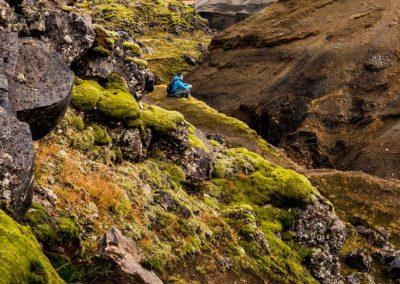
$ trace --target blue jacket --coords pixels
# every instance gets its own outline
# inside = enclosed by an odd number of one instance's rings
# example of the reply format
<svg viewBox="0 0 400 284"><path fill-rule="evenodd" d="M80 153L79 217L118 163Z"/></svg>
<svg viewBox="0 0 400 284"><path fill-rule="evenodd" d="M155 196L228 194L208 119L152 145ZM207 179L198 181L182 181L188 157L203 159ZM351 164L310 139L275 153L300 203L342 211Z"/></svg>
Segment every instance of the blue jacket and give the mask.
<svg viewBox="0 0 400 284"><path fill-rule="evenodd" d="M188 90L190 89L190 85L183 82L182 81L179 76L174 76L173 81L173 92L176 93L180 92L181 91Z"/></svg>

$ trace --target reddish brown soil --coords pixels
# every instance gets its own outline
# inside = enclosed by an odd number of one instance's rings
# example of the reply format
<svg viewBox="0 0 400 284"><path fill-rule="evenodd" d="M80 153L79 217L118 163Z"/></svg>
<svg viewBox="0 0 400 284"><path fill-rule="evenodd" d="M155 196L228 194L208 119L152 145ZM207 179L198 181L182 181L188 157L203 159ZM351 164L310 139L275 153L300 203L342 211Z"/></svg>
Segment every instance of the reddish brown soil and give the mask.
<svg viewBox="0 0 400 284"><path fill-rule="evenodd" d="M199 67L191 74L190 79L194 86L194 95L221 111L244 120L270 142L285 149L293 160L310 168L329 167L345 170L359 170L383 177L400 178L400 103L399 60L400 50L399 1L334 0L287 0L280 1L258 14L236 25L217 35Z"/></svg>

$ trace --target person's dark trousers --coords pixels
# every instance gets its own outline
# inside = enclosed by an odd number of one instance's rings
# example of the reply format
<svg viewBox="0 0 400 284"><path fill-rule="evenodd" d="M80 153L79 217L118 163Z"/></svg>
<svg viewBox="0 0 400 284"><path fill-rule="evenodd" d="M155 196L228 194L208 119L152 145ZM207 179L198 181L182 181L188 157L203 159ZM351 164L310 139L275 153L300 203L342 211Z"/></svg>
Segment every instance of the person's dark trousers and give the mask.
<svg viewBox="0 0 400 284"><path fill-rule="evenodd" d="M190 90L183 90L178 92L174 95L177 97L185 98L189 98L190 96Z"/></svg>

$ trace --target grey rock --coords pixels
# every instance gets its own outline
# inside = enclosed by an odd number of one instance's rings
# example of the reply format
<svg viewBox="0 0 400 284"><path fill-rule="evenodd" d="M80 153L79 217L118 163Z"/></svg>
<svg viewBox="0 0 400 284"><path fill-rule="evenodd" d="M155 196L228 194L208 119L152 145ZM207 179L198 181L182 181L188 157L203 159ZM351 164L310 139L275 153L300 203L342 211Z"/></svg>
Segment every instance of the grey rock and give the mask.
<svg viewBox="0 0 400 284"><path fill-rule="evenodd" d="M397 257L390 263L388 269L388 273L390 277L397 280L400 279L400 257Z"/></svg>
<svg viewBox="0 0 400 284"><path fill-rule="evenodd" d="M60 52L66 62L69 64L91 47L93 45L95 38L95 33L92 27L91 17L81 16L74 13L63 13L55 12L46 17L46 31L47 35L51 40L54 49Z"/></svg>
<svg viewBox="0 0 400 284"><path fill-rule="evenodd" d="M4 109L0 107L0 199L5 208L15 213L16 217L22 217L29 206L32 199L33 165L34 155L30 130L28 125L17 120L14 116Z"/></svg>
<svg viewBox="0 0 400 284"><path fill-rule="evenodd" d="M331 254L328 249L324 248L322 249L314 249L311 255L307 265L312 275L323 284L335 284L344 283L341 275L340 274L340 265L339 260L337 256Z"/></svg>
<svg viewBox="0 0 400 284"><path fill-rule="evenodd" d="M194 180L207 180L211 178L212 173L214 169L214 161L213 157L211 153L201 148L191 147L182 154L181 162L185 171L187 178Z"/></svg>
<svg viewBox="0 0 400 284"><path fill-rule="evenodd" d="M18 40L18 34L14 32L0 30L0 72L8 76L14 74L17 63L19 43Z"/></svg>
<svg viewBox="0 0 400 284"><path fill-rule="evenodd" d="M13 76L9 76L9 96L11 104L19 120L29 123L32 133L33 139L36 140L41 138L54 128L64 114L69 104L73 82L73 74L63 60L59 53L55 52L42 42L34 39L25 39L20 41L20 46L17 66ZM20 82L17 78L17 74L23 74L27 82Z"/></svg>
<svg viewBox="0 0 400 284"><path fill-rule="evenodd" d="M125 237L122 234L117 228L111 228L103 237L99 246L99 255L115 263L122 272L137 278L141 283L152 284L160 284L164 282L153 272L146 269L140 264L144 257L142 253L133 240Z"/></svg>
<svg viewBox="0 0 400 284"><path fill-rule="evenodd" d="M357 226L356 229L358 233L366 238L369 243L376 246L384 246L388 241L390 236L388 232L382 228L370 228L366 226Z"/></svg>
<svg viewBox="0 0 400 284"><path fill-rule="evenodd" d="M386 69L389 65L389 60L386 56L379 54L369 57L365 63L365 67L367 70L375 72L380 71Z"/></svg>
<svg viewBox="0 0 400 284"><path fill-rule="evenodd" d="M320 250L315 252L315 254L311 259L309 267L310 272L322 283L342 283L340 282L331 282L341 278L339 269L340 265L337 255L344 243L346 238L346 230L344 225L334 212L332 208L324 203L325 200L321 197L317 197L314 202L305 208L298 211L299 218L294 225L293 230L295 233L295 239L298 243L313 247L320 247Z"/></svg>
<svg viewBox="0 0 400 284"><path fill-rule="evenodd" d="M363 251L352 251L352 252L346 255L345 258L345 263L353 268L363 272L366 272L370 270L372 265L372 259L370 255L367 252Z"/></svg>
<svg viewBox="0 0 400 284"><path fill-rule="evenodd" d="M117 137L117 145L121 150L124 159L133 162L138 162L142 160L146 157L147 153L147 148L143 145L139 129L135 129L133 130L123 130L121 134Z"/></svg>

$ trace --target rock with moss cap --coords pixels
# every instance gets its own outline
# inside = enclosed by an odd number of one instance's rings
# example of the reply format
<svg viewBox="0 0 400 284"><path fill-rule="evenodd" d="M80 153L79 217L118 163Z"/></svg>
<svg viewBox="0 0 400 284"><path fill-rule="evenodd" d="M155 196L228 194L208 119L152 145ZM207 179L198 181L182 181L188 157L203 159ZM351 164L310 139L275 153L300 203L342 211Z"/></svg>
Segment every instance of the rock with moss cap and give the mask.
<svg viewBox="0 0 400 284"><path fill-rule="evenodd" d="M149 92L153 90L154 82L154 75L147 67L147 62L140 58L141 52L140 46L125 32L117 32L108 30L101 26L95 24L96 39L93 47L86 56L74 63L73 68L76 74L84 78L95 77L107 80L111 74L119 74L127 83L130 91L139 101L145 92Z"/></svg>

